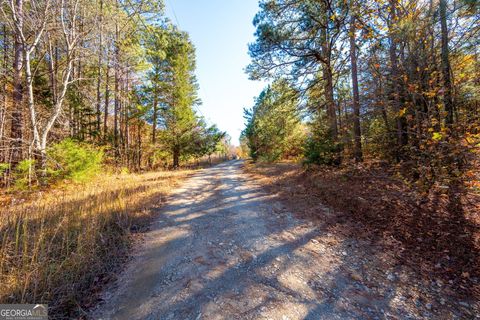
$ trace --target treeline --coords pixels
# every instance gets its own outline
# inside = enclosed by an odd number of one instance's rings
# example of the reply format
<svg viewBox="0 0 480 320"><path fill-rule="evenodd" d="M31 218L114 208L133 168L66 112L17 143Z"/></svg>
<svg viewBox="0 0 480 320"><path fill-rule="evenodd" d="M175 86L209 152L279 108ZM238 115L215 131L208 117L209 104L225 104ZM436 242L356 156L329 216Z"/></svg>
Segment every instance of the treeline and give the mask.
<svg viewBox="0 0 480 320"><path fill-rule="evenodd" d="M248 149L253 160L275 161L279 159L297 158L302 154L303 150L302 146L305 138L305 128L302 124L301 113L298 107L300 102L298 96L298 92L291 87L285 80L279 80L266 88L259 95L253 108L244 110L244 116L247 121L246 127L242 133L243 145ZM248 142L244 140L248 138Z"/></svg>
<svg viewBox="0 0 480 320"><path fill-rule="evenodd" d="M478 1L462 0L458 1L438 0L419 1L403 0L374 1L312 0L261 0L259 13L255 16L256 40L248 49L253 60L246 70L253 79L270 79L274 82L258 97L254 107L245 111L247 126L243 133L243 145L248 145L253 159L275 160L283 158L302 157L309 163L339 164L354 160L359 163L365 159L380 159L399 164L408 169L409 176L430 185L438 178L458 174L480 141L479 105L480 101L480 10ZM302 140L301 148L297 148L297 140L292 135Z"/></svg>
<svg viewBox="0 0 480 320"><path fill-rule="evenodd" d="M133 170L162 167L178 167L181 161L210 155L216 151L219 144L228 144L225 134L213 126L209 126L194 110L200 103L197 94L198 87L195 75L195 49L186 33L181 31L164 17L162 1L80 0L15 0L0 3L0 46L2 61L0 68L0 166L6 182L28 166L29 172L39 172L38 177L48 178L49 173L65 165L57 162L60 157L65 161L79 161L75 158L85 147L87 153L92 148L102 151L106 162ZM72 142L62 143L66 139Z"/></svg>

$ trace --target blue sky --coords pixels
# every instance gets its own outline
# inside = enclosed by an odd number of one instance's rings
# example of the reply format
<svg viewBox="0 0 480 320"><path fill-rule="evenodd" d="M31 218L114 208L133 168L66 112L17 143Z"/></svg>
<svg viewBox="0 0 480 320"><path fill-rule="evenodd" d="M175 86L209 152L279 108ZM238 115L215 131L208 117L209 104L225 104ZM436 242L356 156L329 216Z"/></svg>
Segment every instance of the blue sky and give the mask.
<svg viewBox="0 0 480 320"><path fill-rule="evenodd" d="M216 123L222 131L226 131L232 138L232 143L238 146L238 138L244 125L243 108L252 106L254 97L258 96L265 84L261 82L248 80L248 76L243 72L249 61L247 44L254 41L253 34L255 30L251 22L258 9L258 0L165 0L167 15L183 30L188 32L196 48L197 58L197 74L200 87L199 95L203 103L198 108L210 124Z"/></svg>

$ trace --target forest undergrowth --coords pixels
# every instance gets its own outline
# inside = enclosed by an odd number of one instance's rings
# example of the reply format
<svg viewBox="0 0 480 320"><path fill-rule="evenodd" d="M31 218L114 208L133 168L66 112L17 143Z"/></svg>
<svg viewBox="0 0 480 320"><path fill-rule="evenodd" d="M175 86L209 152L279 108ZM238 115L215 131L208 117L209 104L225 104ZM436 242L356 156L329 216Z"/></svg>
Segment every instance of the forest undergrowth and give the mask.
<svg viewBox="0 0 480 320"><path fill-rule="evenodd" d="M466 300L478 301L480 294L480 201L478 166L473 166L473 170L468 171L469 178L468 182L452 181L450 185L436 185L427 192L411 184L398 174L398 170L380 162L369 162L337 168L318 166L303 167L297 164L284 162L275 164L257 163L245 163L245 171L252 175L271 192L276 194L290 210L302 217L328 226L349 237L367 240L380 250L391 253L396 264L409 267L427 283L436 283L442 286L443 290Z"/></svg>

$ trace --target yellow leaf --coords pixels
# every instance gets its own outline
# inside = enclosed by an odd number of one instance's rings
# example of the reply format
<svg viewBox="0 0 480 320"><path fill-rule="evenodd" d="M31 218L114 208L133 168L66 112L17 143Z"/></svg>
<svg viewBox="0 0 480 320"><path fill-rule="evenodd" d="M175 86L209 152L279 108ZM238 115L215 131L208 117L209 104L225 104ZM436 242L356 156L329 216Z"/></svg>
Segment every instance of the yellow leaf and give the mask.
<svg viewBox="0 0 480 320"><path fill-rule="evenodd" d="M439 132L434 132L432 138L433 140L438 141L442 140L443 137L441 133Z"/></svg>

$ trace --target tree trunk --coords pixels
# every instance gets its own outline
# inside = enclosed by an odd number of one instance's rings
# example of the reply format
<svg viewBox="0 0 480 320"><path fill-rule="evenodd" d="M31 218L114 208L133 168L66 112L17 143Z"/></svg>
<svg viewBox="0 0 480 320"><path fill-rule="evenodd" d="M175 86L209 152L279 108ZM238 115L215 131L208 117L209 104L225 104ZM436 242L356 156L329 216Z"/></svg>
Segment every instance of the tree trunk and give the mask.
<svg viewBox="0 0 480 320"><path fill-rule="evenodd" d="M438 87L438 83L440 82L439 77L440 72L438 72L437 55L435 40L435 26L436 22L434 4L434 0L429 0L429 16L432 18L429 24L430 44L430 50L431 64L433 67L434 75L428 74L431 79L428 89L433 90ZM435 94L435 96L431 98L429 110L429 116L431 120L435 119L435 121L432 121L434 130L438 132L441 130L441 118L440 111L438 105L438 98Z"/></svg>
<svg viewBox="0 0 480 320"><path fill-rule="evenodd" d="M125 130L124 131L125 141L125 151L127 163L127 167L129 165L130 161L130 146L129 113L129 109L130 103L129 96L128 91L129 93L129 81L130 83L129 74L129 66L127 65L126 75L125 92L124 113Z"/></svg>
<svg viewBox="0 0 480 320"><path fill-rule="evenodd" d="M356 33L355 23L356 19L352 14L350 24L350 51L351 67L352 69L351 74L352 78L353 100L353 109L354 115L353 119L354 135L354 157L356 162L361 162L363 158L361 140L360 112L359 91L358 84L357 65L356 48L355 31Z"/></svg>
<svg viewBox="0 0 480 320"><path fill-rule="evenodd" d="M173 168L178 170L179 166L180 148L178 146L174 146L173 151Z"/></svg>
<svg viewBox="0 0 480 320"><path fill-rule="evenodd" d="M451 77L451 68L449 60L449 47L448 30L446 13L447 5L446 0L440 0L439 6L440 6L441 35L441 51L442 69L444 89L444 105L446 114L445 123L447 126L451 126L453 124L454 118L453 91Z"/></svg>
<svg viewBox="0 0 480 320"><path fill-rule="evenodd" d="M137 128L138 126L137 135L137 145L138 149L137 160L137 167L140 172L141 168L142 150L142 141L141 137L142 121L138 121Z"/></svg>
<svg viewBox="0 0 480 320"><path fill-rule="evenodd" d="M120 65L119 56L119 29L117 21L115 24L115 33L114 48L115 52L114 65L114 120L114 142L115 156L118 160L119 155L118 134L119 136L118 127L119 91L119 63ZM116 4L118 9L118 0L117 0Z"/></svg>
<svg viewBox="0 0 480 320"><path fill-rule="evenodd" d="M155 144L156 142L156 136L157 118L158 114L157 116L158 111L157 104L158 104L157 99L156 90L154 90L153 105L152 125L152 144Z"/></svg>
<svg viewBox="0 0 480 320"><path fill-rule="evenodd" d="M322 73L324 84L327 114L329 125L329 132L331 137L334 142L336 142L338 138L338 129L336 115L336 106L334 102L334 96L333 73L332 69L331 60L332 49L330 43L330 39L327 27L330 19L329 9L325 2L321 2L324 11L322 18L325 24L320 33L321 40L322 46L322 58L320 62L323 64Z"/></svg>
<svg viewBox="0 0 480 320"><path fill-rule="evenodd" d="M44 185L47 183L46 177L47 179L47 157L46 146L39 150L40 156L40 163L41 179L40 183Z"/></svg>
<svg viewBox="0 0 480 320"><path fill-rule="evenodd" d="M343 112L342 111L342 100L339 100L337 104L336 102L336 109L337 114L339 131L341 132L344 125L344 123L342 121ZM345 100L344 98L343 100Z"/></svg>
<svg viewBox="0 0 480 320"><path fill-rule="evenodd" d="M399 148L397 151L397 158L399 158L401 152L400 149L408 143L408 138L406 126L406 121L404 116L401 112L400 100L399 71L398 66L397 47L396 38L391 24L396 23L396 0L390 0L390 12L391 14L390 19L391 19L389 27L390 46L389 51L391 66L391 74L393 101L393 109L396 114L397 136L397 141Z"/></svg>
<svg viewBox="0 0 480 320"><path fill-rule="evenodd" d="M114 77L114 129L114 142L115 154L118 158L119 153L118 152L118 120L119 98L119 77L118 72L119 74L118 67L118 51L117 44L115 50L115 54Z"/></svg>
<svg viewBox="0 0 480 320"><path fill-rule="evenodd" d="M101 90L102 68L103 42L103 0L100 0L100 14L99 21L100 27L98 55L97 78L97 91L96 112L96 130L99 138L101 135Z"/></svg>
<svg viewBox="0 0 480 320"><path fill-rule="evenodd" d="M109 76L110 66L109 55L107 51L107 67L105 75L105 99L104 112L103 131L103 135L105 143L107 139L108 129L108 125L109 105L110 92L109 85L109 81L110 77Z"/></svg>
<svg viewBox="0 0 480 320"><path fill-rule="evenodd" d="M333 141L337 141L338 137L338 129L336 115L336 106L334 101L333 84L333 74L331 69L331 65L329 63L324 66L323 73L324 78L325 82L325 92L327 104L327 113L329 121L330 134Z"/></svg>
<svg viewBox="0 0 480 320"><path fill-rule="evenodd" d="M11 146L12 150L11 161L13 167L22 159L23 122L23 78L22 76L24 48L21 38L16 30L14 48L14 59L13 66L14 70L13 79L13 106L11 122ZM23 0L16 0L15 7L18 18L17 26L18 30L23 28Z"/></svg>
<svg viewBox="0 0 480 320"><path fill-rule="evenodd" d="M54 103L57 99L57 90L56 67L56 54L54 54L54 50L50 37L46 37L48 38L48 50L49 56L48 63L50 82L51 90ZM55 51L56 53L56 48Z"/></svg>
<svg viewBox="0 0 480 320"><path fill-rule="evenodd" d="M390 126L387 113L385 97L384 92L382 78L382 76L379 72L378 79L378 91L377 95L380 107L381 107L381 112L383 121L384 121L385 128L390 134Z"/></svg>
<svg viewBox="0 0 480 320"><path fill-rule="evenodd" d="M2 101L2 105L0 108L0 147L2 150L0 154L0 162L5 162L7 157L5 151L4 139L6 122L8 109L7 98L8 71L8 65L9 45L6 24L4 24L3 27L3 75Z"/></svg>

